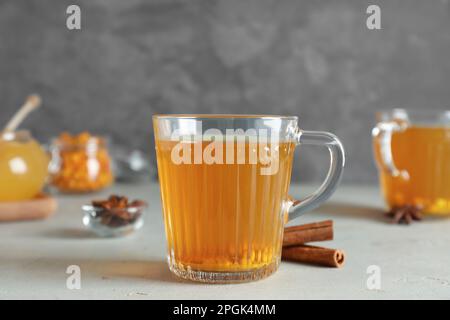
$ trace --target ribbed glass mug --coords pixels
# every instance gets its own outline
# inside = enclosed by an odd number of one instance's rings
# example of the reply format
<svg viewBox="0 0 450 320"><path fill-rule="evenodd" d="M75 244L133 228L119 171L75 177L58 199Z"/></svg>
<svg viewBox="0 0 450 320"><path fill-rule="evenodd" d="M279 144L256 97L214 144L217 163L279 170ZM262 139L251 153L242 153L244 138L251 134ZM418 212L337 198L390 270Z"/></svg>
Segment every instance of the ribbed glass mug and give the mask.
<svg viewBox="0 0 450 320"><path fill-rule="evenodd" d="M446 215L450 214L450 161L450 111L442 111L394 109L377 113L377 124L373 130L375 160L378 166L382 192L389 208L405 206L417 206L425 213Z"/></svg>
<svg viewBox="0 0 450 320"><path fill-rule="evenodd" d="M331 133L299 130L297 117L285 116L235 115L154 115L153 121L160 187L168 250L168 262L171 271L182 278L205 282L238 282L262 279L276 271L280 261L284 226L288 219L293 219L316 207L330 197L337 187L343 171L344 161L344 152L341 142ZM302 201L291 199L288 195L295 146L302 145L320 145L328 148L331 159L329 171L325 181L317 191Z"/></svg>

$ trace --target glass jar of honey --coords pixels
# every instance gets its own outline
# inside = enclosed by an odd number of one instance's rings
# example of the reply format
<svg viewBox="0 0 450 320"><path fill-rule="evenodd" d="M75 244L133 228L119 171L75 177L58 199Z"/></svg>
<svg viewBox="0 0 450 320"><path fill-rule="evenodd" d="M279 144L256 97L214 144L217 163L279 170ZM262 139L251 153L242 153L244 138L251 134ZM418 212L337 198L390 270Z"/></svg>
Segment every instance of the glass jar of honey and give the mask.
<svg viewBox="0 0 450 320"><path fill-rule="evenodd" d="M102 137L94 136L85 132L75 136L64 133L52 141L50 149L52 158L49 168L51 176L51 185L59 191L65 193L80 193L96 191L109 186L113 183L114 178L111 166L111 159L108 151L107 140Z"/></svg>
<svg viewBox="0 0 450 320"><path fill-rule="evenodd" d="M34 198L42 189L46 181L48 170L48 165L49 159L47 154L37 141L32 138L31 134L27 131L12 131L0 133L0 201L21 201Z"/></svg>

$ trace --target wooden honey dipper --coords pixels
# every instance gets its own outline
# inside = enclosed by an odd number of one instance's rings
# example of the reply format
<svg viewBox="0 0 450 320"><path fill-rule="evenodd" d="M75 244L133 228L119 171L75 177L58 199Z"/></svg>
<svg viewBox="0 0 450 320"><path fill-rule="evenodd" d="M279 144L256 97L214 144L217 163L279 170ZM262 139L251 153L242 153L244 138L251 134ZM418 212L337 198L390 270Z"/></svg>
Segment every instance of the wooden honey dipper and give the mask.
<svg viewBox="0 0 450 320"><path fill-rule="evenodd" d="M29 114L30 113L35 110L40 106L42 101L39 95L34 94L29 96L28 96L25 102L21 107L15 114L7 124L4 129L3 132L12 132L16 130L17 128Z"/></svg>

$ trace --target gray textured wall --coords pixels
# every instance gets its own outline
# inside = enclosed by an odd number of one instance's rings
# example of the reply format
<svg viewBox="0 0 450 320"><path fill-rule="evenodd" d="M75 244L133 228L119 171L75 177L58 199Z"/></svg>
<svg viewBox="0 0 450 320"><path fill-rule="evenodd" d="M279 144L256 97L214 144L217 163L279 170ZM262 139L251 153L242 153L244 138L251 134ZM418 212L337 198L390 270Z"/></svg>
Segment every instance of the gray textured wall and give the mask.
<svg viewBox="0 0 450 320"><path fill-rule="evenodd" d="M372 161L370 131L376 109L398 106L413 108L446 108L450 99L450 11L448 1L404 0L400 1L234 0L213 1L135 0L70 1L28 0L0 0L0 123L5 123L28 93L37 92L43 96L46 106L27 120L26 124L40 139L45 140L63 130L76 131L85 130L109 134L117 143L125 143L142 148L153 156L151 117L152 113L264 113L300 115L302 128L332 131L342 138L348 153L348 163L344 182L375 183L376 172ZM305 180L317 180L323 177L326 155L322 150L303 148L295 176ZM68 31L65 26L65 9L71 3L80 4L82 11L82 31ZM379 4L382 11L382 31L369 31L365 25L367 4Z"/></svg>

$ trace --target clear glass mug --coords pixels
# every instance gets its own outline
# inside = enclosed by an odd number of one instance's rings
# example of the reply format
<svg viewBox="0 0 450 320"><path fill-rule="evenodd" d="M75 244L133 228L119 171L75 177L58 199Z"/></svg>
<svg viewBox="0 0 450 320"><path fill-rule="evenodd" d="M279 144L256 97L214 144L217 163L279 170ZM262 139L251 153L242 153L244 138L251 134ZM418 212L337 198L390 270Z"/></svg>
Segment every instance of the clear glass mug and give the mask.
<svg viewBox="0 0 450 320"><path fill-rule="evenodd" d="M281 255L283 231L285 223L313 209L329 198L336 188L342 176L345 156L342 145L338 138L330 133L299 130L297 117L246 115L154 115L153 122L162 205L168 249L168 263L171 271L182 278L205 282L235 282L257 280L272 274L278 267ZM330 165L327 177L319 189L304 200L292 200L288 195L295 146L302 145L320 145L328 148L330 156Z"/></svg>
<svg viewBox="0 0 450 320"><path fill-rule="evenodd" d="M394 109L389 111L379 112L377 116L377 124L373 130L374 154L379 170L380 183L383 195L389 208L399 207L409 205L416 206L422 209L424 213L445 215L450 213L450 184L448 180L450 176L450 111L439 111Z"/></svg>

